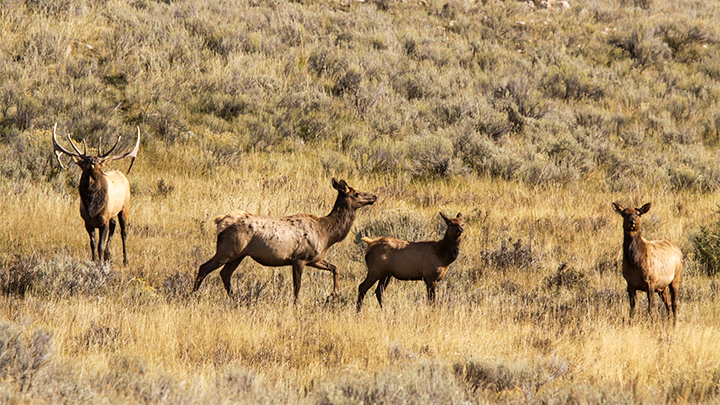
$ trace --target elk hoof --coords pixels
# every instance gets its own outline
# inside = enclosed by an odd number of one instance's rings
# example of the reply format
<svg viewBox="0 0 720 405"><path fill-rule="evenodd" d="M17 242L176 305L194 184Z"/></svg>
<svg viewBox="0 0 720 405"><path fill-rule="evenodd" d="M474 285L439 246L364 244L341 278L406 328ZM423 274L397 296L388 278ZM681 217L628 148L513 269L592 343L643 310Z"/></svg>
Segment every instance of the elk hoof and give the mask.
<svg viewBox="0 0 720 405"><path fill-rule="evenodd" d="M339 295L336 293L334 292L326 298L326 304L334 301L337 300Z"/></svg>

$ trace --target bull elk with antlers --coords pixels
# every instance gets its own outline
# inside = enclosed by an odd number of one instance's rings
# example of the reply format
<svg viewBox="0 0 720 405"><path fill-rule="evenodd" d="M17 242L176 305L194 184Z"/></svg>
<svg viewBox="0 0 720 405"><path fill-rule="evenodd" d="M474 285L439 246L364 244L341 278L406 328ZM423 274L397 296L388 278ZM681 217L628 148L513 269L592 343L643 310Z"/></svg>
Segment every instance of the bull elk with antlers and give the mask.
<svg viewBox="0 0 720 405"><path fill-rule="evenodd" d="M117 225L113 217L117 217L120 224L123 249L123 264L128 265L126 245L126 229L129 212L130 188L128 180L121 172L114 170L106 172L102 170L112 161L130 157L131 161L129 172L137 156L140 139L140 131L139 126L136 144L132 150L123 154L111 155L119 143L121 136L119 136L113 147L105 153L102 152L102 137L99 141L97 156L88 155L86 143L84 139L82 154L69 135L66 136L75 152L68 151L58 144L56 137L57 122L53 128L53 147L58 162L64 170L60 157L64 154L69 155L82 171L79 185L80 203L80 213L85 223L85 227L89 235L93 261L108 261L110 257L110 241ZM99 229L99 244L96 242L95 228Z"/></svg>

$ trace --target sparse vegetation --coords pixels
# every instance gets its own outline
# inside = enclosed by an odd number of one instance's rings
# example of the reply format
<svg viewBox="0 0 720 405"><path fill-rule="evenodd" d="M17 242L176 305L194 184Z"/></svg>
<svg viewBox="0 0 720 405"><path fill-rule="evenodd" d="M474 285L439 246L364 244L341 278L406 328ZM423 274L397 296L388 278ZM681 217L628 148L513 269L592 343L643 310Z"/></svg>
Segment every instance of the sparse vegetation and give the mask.
<svg viewBox="0 0 720 405"><path fill-rule="evenodd" d="M0 3L0 396L7 402L166 403L711 403L720 401L720 347L720 300L716 193L720 184L720 6L715 2L651 0L569 1L569 9L554 1L298 1L10 0ZM237 300L228 300L217 275L207 277L208 288L190 294L197 268L215 249L213 218L238 208L259 215L326 214L333 204L326 191L333 176L378 196L377 203L358 216L349 239L331 248L326 258L340 269L340 297L330 305L323 303L332 279L325 271L305 270L301 304L292 305L291 271L243 262L233 278ZM142 129L139 157L129 177L133 195L128 267L92 265L78 205L78 173L59 170L52 158L52 123L91 145ZM444 227L433 219L439 211L464 213L466 233L460 255L438 288L436 305L427 306L422 283L394 283L385 312L373 305L355 316L355 293L365 273L360 237L390 236L412 241L441 237ZM612 211L610 201L654 202L644 226L648 238L668 238L679 246L685 258L677 329L651 322L643 310L628 326L625 283L620 273L621 224ZM118 150L129 150L134 137L123 138Z"/></svg>

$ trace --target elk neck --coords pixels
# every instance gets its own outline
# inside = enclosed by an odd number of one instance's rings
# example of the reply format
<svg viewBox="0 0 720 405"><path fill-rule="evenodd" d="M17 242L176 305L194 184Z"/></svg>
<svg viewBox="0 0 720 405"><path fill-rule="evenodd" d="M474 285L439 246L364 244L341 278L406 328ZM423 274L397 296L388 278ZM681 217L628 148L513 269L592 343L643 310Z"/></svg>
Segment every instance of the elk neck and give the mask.
<svg viewBox="0 0 720 405"><path fill-rule="evenodd" d="M328 246L341 241L347 236L351 228L355 218L355 210L348 204L347 197L339 194L332 210L324 219L323 223L328 239Z"/></svg>
<svg viewBox="0 0 720 405"><path fill-rule="evenodd" d="M442 260L445 265L448 265L455 261L459 255L459 249L461 238L454 238L450 236L448 232L446 232L444 238L438 242L439 253Z"/></svg>
<svg viewBox="0 0 720 405"><path fill-rule="evenodd" d="M101 170L97 169L98 170L84 170L81 177L79 187L79 193L83 204L88 213L91 217L95 217L105 206L107 198L108 183L107 177Z"/></svg>
<svg viewBox="0 0 720 405"><path fill-rule="evenodd" d="M642 265L645 261L646 255L646 245L645 240L641 237L641 233L638 229L637 231L624 231L623 252L624 260L625 260L634 265Z"/></svg>

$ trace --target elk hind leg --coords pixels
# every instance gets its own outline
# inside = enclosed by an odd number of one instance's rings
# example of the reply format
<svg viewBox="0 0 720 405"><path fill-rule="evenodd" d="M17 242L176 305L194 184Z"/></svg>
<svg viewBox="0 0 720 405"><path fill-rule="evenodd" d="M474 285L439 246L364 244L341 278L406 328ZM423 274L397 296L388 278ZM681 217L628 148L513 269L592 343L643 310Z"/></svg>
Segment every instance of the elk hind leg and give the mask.
<svg viewBox="0 0 720 405"><path fill-rule="evenodd" d="M231 285L231 277L233 273L239 265L244 258L244 256L242 256L229 262L224 266L220 273L224 286L230 298L234 298L234 296Z"/></svg>
<svg viewBox="0 0 720 405"><path fill-rule="evenodd" d="M236 240L226 229L218 235L216 251L215 255L209 260L200 266L196 278L193 288L193 292L197 291L205 277L212 272L232 260L236 259L241 256L244 257L242 251L247 243L245 243L241 246L235 246Z"/></svg>
<svg viewBox="0 0 720 405"><path fill-rule="evenodd" d="M670 292L671 298L671 303L673 315L673 323L675 326L677 319L677 306L678 290L678 286L675 281L674 282L670 284L668 288Z"/></svg>
<svg viewBox="0 0 720 405"><path fill-rule="evenodd" d="M374 285L376 281L378 281L379 277L375 275L368 271L368 274L363 282L359 285L358 290L358 298L356 308L358 312L361 310L362 302L368 290Z"/></svg>
<svg viewBox="0 0 720 405"><path fill-rule="evenodd" d="M338 286L339 282L338 278L339 274L336 265L331 264L324 260L319 261L314 263L308 263L307 266L331 272L333 275L333 291L326 301L330 301L338 297L339 293L339 288Z"/></svg>
<svg viewBox="0 0 720 405"><path fill-rule="evenodd" d="M384 292L385 292L390 281L392 277L391 275L388 275L380 279L376 288L375 293L378 302L381 308L383 308L383 302Z"/></svg>
<svg viewBox="0 0 720 405"><path fill-rule="evenodd" d="M126 230L127 222L127 215L125 209L118 214L118 221L120 226L122 243L123 253L123 265L128 265L127 252L126 248L127 228Z"/></svg>
<svg viewBox="0 0 720 405"><path fill-rule="evenodd" d="M658 291L658 295L659 295L666 308L667 315L670 316L671 314L671 308L670 297L669 288L667 287L661 291Z"/></svg>

